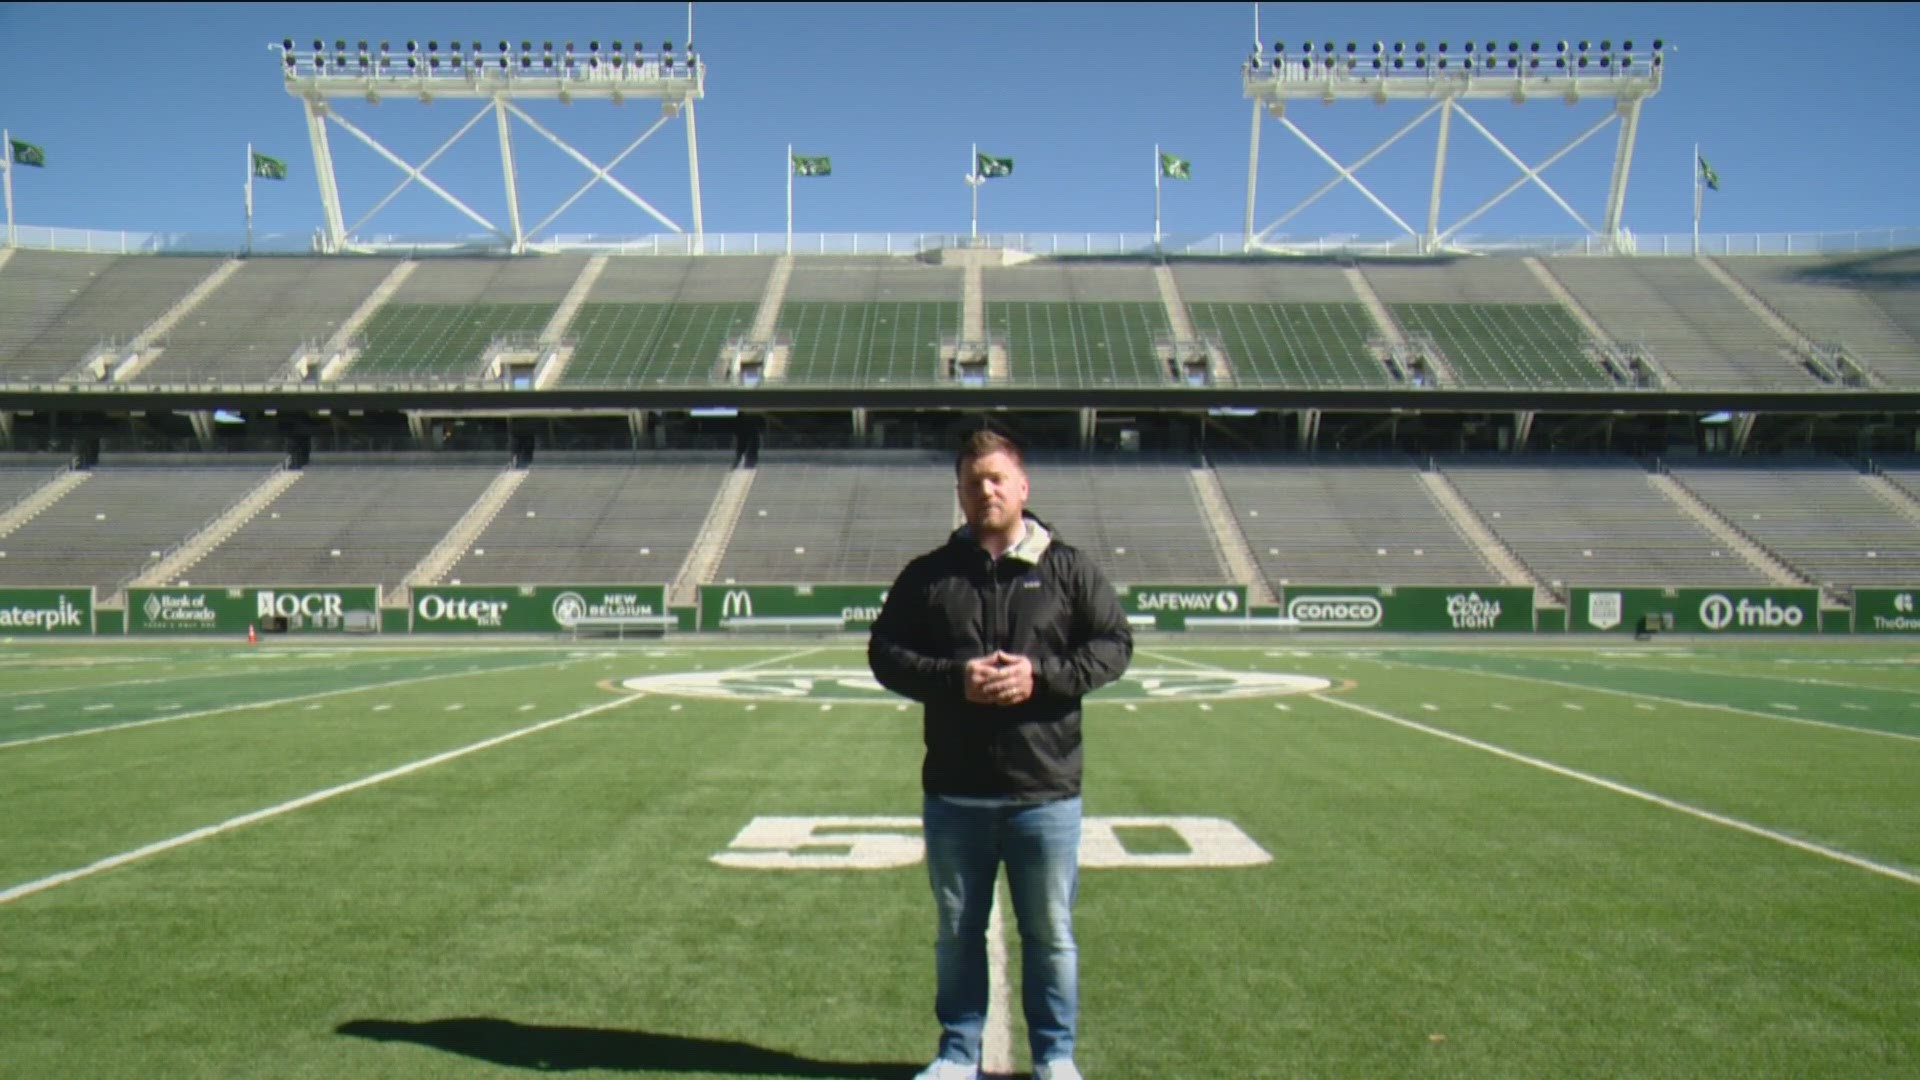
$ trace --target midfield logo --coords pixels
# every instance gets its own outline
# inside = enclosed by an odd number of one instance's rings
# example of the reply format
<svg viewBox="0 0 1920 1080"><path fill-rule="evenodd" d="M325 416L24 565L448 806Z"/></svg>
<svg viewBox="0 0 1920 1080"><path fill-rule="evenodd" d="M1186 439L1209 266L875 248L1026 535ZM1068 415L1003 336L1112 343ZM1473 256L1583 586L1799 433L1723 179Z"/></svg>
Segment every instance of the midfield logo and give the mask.
<svg viewBox="0 0 1920 1080"><path fill-rule="evenodd" d="M880 686L866 669L807 669L730 672L684 672L628 678L622 684L629 690L672 696L750 702L805 702L813 704L894 705L902 702ZM1331 688L1328 679L1286 673L1138 669L1129 672L1116 683L1097 692L1093 700L1100 702L1200 701L1267 697L1318 692Z"/></svg>

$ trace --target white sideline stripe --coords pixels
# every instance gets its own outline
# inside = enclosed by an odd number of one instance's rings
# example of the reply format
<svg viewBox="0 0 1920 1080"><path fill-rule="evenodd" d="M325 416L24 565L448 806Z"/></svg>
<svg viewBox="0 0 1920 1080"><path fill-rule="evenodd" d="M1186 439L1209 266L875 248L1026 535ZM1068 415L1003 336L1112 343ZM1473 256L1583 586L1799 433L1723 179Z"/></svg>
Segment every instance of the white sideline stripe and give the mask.
<svg viewBox="0 0 1920 1080"><path fill-rule="evenodd" d="M1633 798L1899 881L1907 885L1920 886L1920 875L1708 810L1665 797L1655 793L1564 766L1416 721L1400 717L1357 703L1315 693L1313 698L1324 703L1359 713Z"/></svg>
<svg viewBox="0 0 1920 1080"><path fill-rule="evenodd" d="M97 861L86 866L34 880L0 891L0 905L62 885L322 802L326 800L404 776L568 722L630 704L644 695L629 695L432 756L357 780L342 784Z"/></svg>
<svg viewBox="0 0 1920 1080"><path fill-rule="evenodd" d="M46 735L0 743L1 750L176 721L237 712L271 708L360 692L386 689L472 674L461 672L414 677L382 683L369 684L336 689L279 699L226 706ZM549 660L523 665L514 665L491 669L480 674L487 675L554 665L555 661Z"/></svg>
<svg viewBox="0 0 1920 1080"><path fill-rule="evenodd" d="M1010 1011L1012 1007L1008 976L1008 948L1005 912L1007 897L1005 886L997 884L987 932L989 1001L982 1045L981 1071L984 1077L1011 1076L1014 1072Z"/></svg>
<svg viewBox="0 0 1920 1080"><path fill-rule="evenodd" d="M130 679L103 683L77 684L2 693L0 698L28 697L59 693L81 692L101 689L155 685L183 682L199 682L210 678L214 679L289 673L315 670L319 665L293 664L277 668L263 668L256 664L240 665L230 661L207 661L208 669L188 675L159 678ZM218 665L232 669L227 671L218 670Z"/></svg>
<svg viewBox="0 0 1920 1080"><path fill-rule="evenodd" d="M1815 685L1898 694L1912 696L1920 692L1910 689L1862 684L1805 676L1773 675L1758 673L1720 671L1692 666L1665 666L1616 662L1616 666L1633 670L1641 670L1669 674L1689 674L1712 678L1751 679L1797 685ZM1711 657L1693 657L1699 659L1715 659Z"/></svg>
<svg viewBox="0 0 1920 1080"><path fill-rule="evenodd" d="M1911 742L1920 742L1920 736L1897 732L1860 727L1803 717L1786 716L1718 703L1675 698L1495 671L1432 666L1409 661L1380 658L1375 662L1451 674L1472 676L1478 675L1655 702L1682 707L1698 708L1853 733L1878 736Z"/></svg>

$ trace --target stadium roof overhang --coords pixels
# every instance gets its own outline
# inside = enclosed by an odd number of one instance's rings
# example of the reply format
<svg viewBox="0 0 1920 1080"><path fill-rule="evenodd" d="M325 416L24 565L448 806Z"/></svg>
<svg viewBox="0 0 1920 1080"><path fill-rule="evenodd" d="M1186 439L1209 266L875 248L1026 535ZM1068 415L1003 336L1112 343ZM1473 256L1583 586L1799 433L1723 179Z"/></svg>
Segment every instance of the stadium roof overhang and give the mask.
<svg viewBox="0 0 1920 1080"><path fill-rule="evenodd" d="M661 411L716 407L749 411L962 410L997 409L1031 411L1106 409L1182 413L1218 409L1459 412L1568 412L1675 413L1714 412L1861 414L1920 411L1920 389L1807 392L1747 390L1667 391L1319 389L1258 389L1145 387L1104 389L1051 389L911 387L857 390L789 387L501 389L434 387L384 388L370 386L220 388L155 386L106 388L62 385L0 389L0 411L108 414L160 410L328 410L565 413L581 410L631 409Z"/></svg>

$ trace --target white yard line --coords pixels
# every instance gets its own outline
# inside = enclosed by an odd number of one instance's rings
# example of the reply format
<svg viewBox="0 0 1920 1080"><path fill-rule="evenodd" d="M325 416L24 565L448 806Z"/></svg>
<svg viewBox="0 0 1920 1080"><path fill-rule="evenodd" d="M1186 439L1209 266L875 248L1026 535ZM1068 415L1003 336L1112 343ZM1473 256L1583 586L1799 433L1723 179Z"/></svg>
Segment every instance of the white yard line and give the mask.
<svg viewBox="0 0 1920 1080"><path fill-rule="evenodd" d="M1665 797L1655 793L1503 748L1499 746L1333 696L1314 694L1313 698L1326 704L1365 715L1561 776L1585 783L1741 832L1914 886L1920 886L1920 875L1892 866Z"/></svg>
<svg viewBox="0 0 1920 1080"><path fill-rule="evenodd" d="M96 861L88 865L37 879L0 891L0 904L4 904L288 813L346 794L405 776L578 719L624 706L642 698L636 693L560 716L346 783L329 788Z"/></svg>
<svg viewBox="0 0 1920 1080"><path fill-rule="evenodd" d="M1640 692L1620 690L1545 678L1494 671L1427 665L1408 661L1383 658L1374 661L1379 663L1457 675L1490 677L1653 702L1676 706L1702 709L1858 734L1876 736L1909 742L1920 742L1920 736L1838 723L1803 717L1787 716L1712 702L1673 698Z"/></svg>
<svg viewBox="0 0 1920 1080"><path fill-rule="evenodd" d="M1014 1073L1011 1018L1012 998L1009 983L1009 964L1007 930L1004 912L1009 901L1006 885L997 884L987 932L989 1002L982 1044L981 1070L984 1077L1011 1077Z"/></svg>
<svg viewBox="0 0 1920 1080"><path fill-rule="evenodd" d="M444 679L466 677L476 673L462 671L420 676L381 683L360 685L271 700L238 704L203 710L153 717L141 720L56 733L0 743L0 750L190 719L229 713L279 707L354 693L386 689ZM501 667L478 673L482 675L526 670L553 665L560 661L548 660L530 664Z"/></svg>
<svg viewBox="0 0 1920 1080"><path fill-rule="evenodd" d="M1681 665L1663 667L1641 663L1611 661L1607 666L1630 670L1654 672L1672 675L1687 675L1734 680L1757 680L1802 686L1811 685L1913 696L1920 696L1920 691L1910 689L1862 684L1810 677L1794 677L1756 673L1721 671ZM1759 661L1743 661L1729 658L1721 662L1734 663L1756 663ZM1716 659L1712 657L1693 656L1686 659ZM1598 661L1580 661L1575 661L1592 666Z"/></svg>

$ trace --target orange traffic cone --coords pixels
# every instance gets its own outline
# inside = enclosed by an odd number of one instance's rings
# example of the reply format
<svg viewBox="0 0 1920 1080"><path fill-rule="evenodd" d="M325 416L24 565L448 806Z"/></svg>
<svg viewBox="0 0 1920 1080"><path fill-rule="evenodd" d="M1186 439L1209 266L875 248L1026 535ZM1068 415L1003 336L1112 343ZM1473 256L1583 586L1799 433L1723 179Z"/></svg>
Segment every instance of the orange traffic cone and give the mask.
<svg viewBox="0 0 1920 1080"><path fill-rule="evenodd" d="M258 641L255 626L250 624L247 633L247 640L249 644L256 644Z"/></svg>

